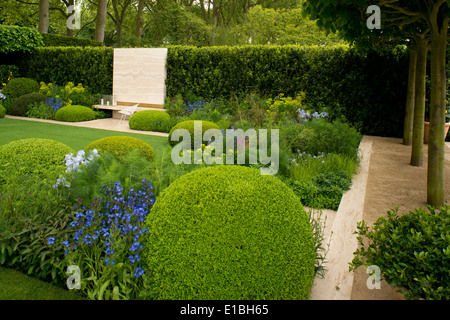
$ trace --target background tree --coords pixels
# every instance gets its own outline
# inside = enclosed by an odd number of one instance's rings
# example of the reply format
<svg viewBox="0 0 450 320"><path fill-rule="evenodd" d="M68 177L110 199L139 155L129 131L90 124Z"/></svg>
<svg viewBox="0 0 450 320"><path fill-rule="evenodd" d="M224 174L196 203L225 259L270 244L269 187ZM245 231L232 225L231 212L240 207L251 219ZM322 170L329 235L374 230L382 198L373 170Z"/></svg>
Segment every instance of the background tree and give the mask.
<svg viewBox="0 0 450 320"><path fill-rule="evenodd" d="M107 8L108 0L98 0L96 16L96 23L94 40L96 41L103 42L105 33L107 14Z"/></svg>

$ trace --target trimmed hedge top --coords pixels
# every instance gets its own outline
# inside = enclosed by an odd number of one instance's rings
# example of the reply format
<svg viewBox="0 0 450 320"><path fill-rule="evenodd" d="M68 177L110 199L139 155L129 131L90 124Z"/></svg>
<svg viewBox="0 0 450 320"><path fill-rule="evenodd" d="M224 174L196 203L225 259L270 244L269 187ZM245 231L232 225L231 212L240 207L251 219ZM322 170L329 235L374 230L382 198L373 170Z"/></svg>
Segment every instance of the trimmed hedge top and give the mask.
<svg viewBox="0 0 450 320"><path fill-rule="evenodd" d="M44 45L46 47L98 47L103 45L104 43L85 38L70 37L56 34L50 34L42 34Z"/></svg>
<svg viewBox="0 0 450 320"><path fill-rule="evenodd" d="M139 149L142 156L146 158L149 161L153 161L154 154L154 150L150 145L143 141L139 139L133 137L123 136L112 136L99 139L95 141L88 145L85 149L86 152L90 150L97 149L99 154L106 153L110 153L120 161L127 157L128 154L135 149Z"/></svg>
<svg viewBox="0 0 450 320"><path fill-rule="evenodd" d="M143 254L149 268L152 272L158 299L190 300L213 299L239 300L244 299L308 299L314 278L315 253L313 236L308 217L299 200L287 186L274 176L262 176L257 169L238 166L225 165L210 167L193 171L180 177L161 193L145 222L149 231L146 235Z"/></svg>
<svg viewBox="0 0 450 320"><path fill-rule="evenodd" d="M0 25L0 53L26 52L32 52L35 47L39 47L44 45L42 35L35 29L23 27L14 26L10 26Z"/></svg>

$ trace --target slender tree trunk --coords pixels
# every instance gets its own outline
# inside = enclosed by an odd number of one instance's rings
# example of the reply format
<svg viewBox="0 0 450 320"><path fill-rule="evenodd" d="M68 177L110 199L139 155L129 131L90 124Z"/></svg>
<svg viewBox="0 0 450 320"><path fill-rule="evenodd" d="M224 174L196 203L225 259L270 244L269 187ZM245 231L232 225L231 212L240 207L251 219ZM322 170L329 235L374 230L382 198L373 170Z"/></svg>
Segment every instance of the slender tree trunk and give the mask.
<svg viewBox="0 0 450 320"><path fill-rule="evenodd" d="M414 114L415 94L416 64L417 66L417 54L414 47L409 48L409 68L408 85L406 107L404 124L403 141L403 145L411 145L412 141L413 129Z"/></svg>
<svg viewBox="0 0 450 320"><path fill-rule="evenodd" d="M423 143L424 132L425 110L426 88L426 75L427 55L429 48L429 42L426 38L416 37L415 40L416 44L417 62L416 71L415 94L414 119L413 128L412 145L411 160L410 164L414 166L421 166L423 162Z"/></svg>
<svg viewBox="0 0 450 320"><path fill-rule="evenodd" d="M138 10L136 20L136 29L135 34L138 40L138 45L142 44L141 43L141 38L143 31L143 26L144 22L143 17L143 12L144 4L145 0L139 0L138 6Z"/></svg>
<svg viewBox="0 0 450 320"><path fill-rule="evenodd" d="M116 25L117 31L116 37L117 35L117 47L120 48L122 47L122 34L123 22L120 20L119 19Z"/></svg>
<svg viewBox="0 0 450 320"><path fill-rule="evenodd" d="M95 41L104 42L104 37L106 25L107 9L107 0L99 0L98 6L97 9L96 24L95 33L94 39Z"/></svg>
<svg viewBox="0 0 450 320"><path fill-rule="evenodd" d="M432 206L438 207L444 205L445 197L445 127L446 93L446 56L448 25L448 18L446 18L440 27L440 30L432 30L431 70L431 88L430 111L430 124L428 148L428 165L427 188L427 203Z"/></svg>
<svg viewBox="0 0 450 320"><path fill-rule="evenodd" d="M40 0L39 3L39 22L38 31L41 33L48 33L49 23L49 0Z"/></svg>

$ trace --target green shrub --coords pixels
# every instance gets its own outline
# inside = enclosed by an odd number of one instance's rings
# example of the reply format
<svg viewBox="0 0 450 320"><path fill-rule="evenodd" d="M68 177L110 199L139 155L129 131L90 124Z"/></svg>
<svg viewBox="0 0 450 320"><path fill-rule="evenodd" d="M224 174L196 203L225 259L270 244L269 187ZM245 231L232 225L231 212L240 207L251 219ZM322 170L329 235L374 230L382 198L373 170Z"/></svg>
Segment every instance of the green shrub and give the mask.
<svg viewBox="0 0 450 320"><path fill-rule="evenodd" d="M11 80L18 77L19 71L18 72L18 67L14 65L0 65L0 89L2 88Z"/></svg>
<svg viewBox="0 0 450 320"><path fill-rule="evenodd" d="M25 117L33 104L38 105L46 100L46 96L43 95L39 93L31 93L21 96L14 101L11 108L11 114L17 116L21 116Z"/></svg>
<svg viewBox="0 0 450 320"><path fill-rule="evenodd" d="M0 118L4 118L6 114L6 110L0 102Z"/></svg>
<svg viewBox="0 0 450 320"><path fill-rule="evenodd" d="M62 173L66 168L64 164L65 155L73 152L73 150L64 144L54 140L31 138L13 141L0 147L0 180L8 181L16 176L19 177L33 174L45 176L48 174L52 176Z"/></svg>
<svg viewBox="0 0 450 320"><path fill-rule="evenodd" d="M406 299L450 300L450 261L449 257L450 229L450 206L446 205L438 210L430 207L426 210L421 207L405 214L398 214L398 208L387 211L387 217L379 217L370 230L365 221L358 223L358 240L361 247L354 252L355 256L351 264L351 271L361 265L367 267L371 265L379 266L383 279L394 286L404 286L407 291L403 293Z"/></svg>
<svg viewBox="0 0 450 320"><path fill-rule="evenodd" d="M176 124L176 120L171 118L169 114L165 112L154 110L145 110L134 113L129 120L129 125L131 129L138 130L150 131L163 132L169 132L172 126Z"/></svg>
<svg viewBox="0 0 450 320"><path fill-rule="evenodd" d="M24 27L12 26L0 25L0 53L26 52L31 52L35 48L43 45L42 35L34 28L28 28Z"/></svg>
<svg viewBox="0 0 450 320"><path fill-rule="evenodd" d="M149 231L145 238L143 255L152 274L158 299L228 299L232 300L251 299L308 299L314 278L315 250L311 226L307 215L298 199L289 188L274 176L261 175L259 170L240 166L222 165L197 170L182 176L173 182L158 198L151 212L146 218L146 226Z"/></svg>
<svg viewBox="0 0 450 320"><path fill-rule="evenodd" d="M52 98L62 101L64 106L71 105L79 105L86 106L90 108L95 104L98 103L98 96L91 94L80 82L75 86L74 82L69 82L61 86L54 84L50 83L46 84L44 82L40 82L40 93Z"/></svg>
<svg viewBox="0 0 450 320"><path fill-rule="evenodd" d="M90 150L97 149L99 154L106 153L112 154L114 156L120 161L124 160L125 157L130 154L130 152L136 149L140 149L140 155L147 159L148 161L152 161L154 156L154 151L152 147L148 144L141 140L136 138L124 136L112 136L110 137L102 138L95 141L88 145L85 149L86 152Z"/></svg>
<svg viewBox="0 0 450 320"><path fill-rule="evenodd" d="M70 37L56 34L52 34L46 33L48 34L42 34L44 45L46 47L98 47L103 45L104 43L85 38Z"/></svg>
<svg viewBox="0 0 450 320"><path fill-rule="evenodd" d="M25 175L13 179L0 188L0 265L20 271L31 276L63 287L67 278L64 273L58 272L55 263L64 259L64 248L63 244L56 248L49 248L46 241L50 237L58 237L63 238L67 232L64 228L68 227L71 208L67 201L55 190L51 186L53 179L49 180L38 176Z"/></svg>
<svg viewBox="0 0 450 320"><path fill-rule="evenodd" d="M191 136L191 147L194 148L194 135L202 135L202 138L205 132L210 129L216 129L220 130L219 126L213 123L208 121L194 120L188 120L179 123L172 128L169 133L168 139L171 146L175 145L179 142L175 141L171 141L171 137L173 132L178 129L184 129L188 130ZM202 125L202 132L195 132L194 134L194 122L197 121L201 121Z"/></svg>
<svg viewBox="0 0 450 320"><path fill-rule="evenodd" d="M59 121L76 122L84 121L95 120L95 112L91 109L87 107L78 105L68 105L70 106L63 107L56 112L55 116L55 120Z"/></svg>
<svg viewBox="0 0 450 320"><path fill-rule="evenodd" d="M26 94L39 92L39 88L40 88L39 84L36 80L28 78L15 78L9 82L3 87L2 92L7 98L13 101L18 98Z"/></svg>
<svg viewBox="0 0 450 320"><path fill-rule="evenodd" d="M292 146L294 150L299 150L314 155L321 153L329 154L328 153L342 154L357 160L357 152L362 136L351 126L338 120L331 123L323 119L316 119L306 123L305 128L312 130L306 135L301 136L299 140L298 139L299 144L294 143Z"/></svg>

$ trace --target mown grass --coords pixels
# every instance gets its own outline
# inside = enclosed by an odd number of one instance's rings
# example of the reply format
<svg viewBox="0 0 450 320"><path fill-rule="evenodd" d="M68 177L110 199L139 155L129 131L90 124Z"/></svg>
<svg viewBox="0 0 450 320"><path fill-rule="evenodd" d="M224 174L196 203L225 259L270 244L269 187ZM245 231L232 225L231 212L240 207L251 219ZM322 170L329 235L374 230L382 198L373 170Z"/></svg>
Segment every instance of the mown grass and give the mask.
<svg viewBox="0 0 450 320"><path fill-rule="evenodd" d="M72 291L68 291L31 277L9 268L0 267L0 300L84 300L83 298Z"/></svg>
<svg viewBox="0 0 450 320"><path fill-rule="evenodd" d="M78 127L48 123L23 120L4 118L0 120L0 146L19 139L34 138L40 138L51 139L62 142L76 151L84 149L90 143L98 139L111 136L128 136L137 138L143 140L153 147L155 153L162 149L166 149L168 145L168 139L164 137L141 134L130 133L98 129Z"/></svg>

